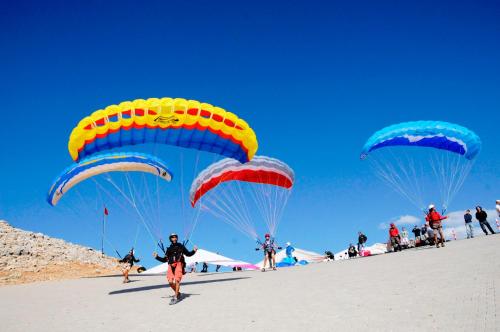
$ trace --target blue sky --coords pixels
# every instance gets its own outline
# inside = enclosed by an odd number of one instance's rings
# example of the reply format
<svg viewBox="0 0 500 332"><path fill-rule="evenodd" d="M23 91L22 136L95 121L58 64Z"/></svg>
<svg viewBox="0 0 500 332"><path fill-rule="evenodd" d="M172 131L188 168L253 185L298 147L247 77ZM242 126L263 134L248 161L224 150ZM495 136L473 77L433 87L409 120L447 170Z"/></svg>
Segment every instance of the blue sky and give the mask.
<svg viewBox="0 0 500 332"><path fill-rule="evenodd" d="M67 151L68 134L79 120L96 109L126 100L151 97L180 97L206 101L232 111L248 121L257 133L260 145L259 154L279 157L295 169L297 182L281 225L277 240L293 242L299 247L320 251L327 249L339 250L355 239L358 230L365 230L370 241L384 241L387 233L377 225L403 215L417 214L414 207L384 186L359 159L359 150L372 132L390 124L409 120L434 119L458 123L473 129L483 139L483 149L473 170L450 209L461 210L479 203L489 207L500 195L498 128L500 121L500 6L493 1L420 1L411 3L398 1L260 2L172 1L142 2L130 1L40 2L18 1L3 4L0 23L0 60L2 109L0 195L0 216L17 226L87 245L99 247L98 222L92 224L51 208L45 203L45 194L53 178L72 161ZM260 260L260 255L252 251L253 243L226 225L207 216L200 221L192 240L200 246L252 261ZM127 249L135 232L134 222L114 219L109 221L121 225L109 238L122 252ZM145 257L152 251L151 244L141 238L140 254ZM176 230L175 221L169 221L165 231ZM184 152L188 161L194 155ZM177 168L178 158L170 162Z"/></svg>

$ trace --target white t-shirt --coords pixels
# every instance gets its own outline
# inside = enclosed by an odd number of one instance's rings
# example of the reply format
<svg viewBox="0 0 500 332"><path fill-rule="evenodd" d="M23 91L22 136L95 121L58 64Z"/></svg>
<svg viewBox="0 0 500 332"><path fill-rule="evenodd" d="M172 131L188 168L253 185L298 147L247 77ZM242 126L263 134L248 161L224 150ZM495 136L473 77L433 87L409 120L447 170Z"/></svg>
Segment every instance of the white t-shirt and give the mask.
<svg viewBox="0 0 500 332"><path fill-rule="evenodd" d="M500 204L497 204L496 207L497 212L499 217L500 217Z"/></svg>

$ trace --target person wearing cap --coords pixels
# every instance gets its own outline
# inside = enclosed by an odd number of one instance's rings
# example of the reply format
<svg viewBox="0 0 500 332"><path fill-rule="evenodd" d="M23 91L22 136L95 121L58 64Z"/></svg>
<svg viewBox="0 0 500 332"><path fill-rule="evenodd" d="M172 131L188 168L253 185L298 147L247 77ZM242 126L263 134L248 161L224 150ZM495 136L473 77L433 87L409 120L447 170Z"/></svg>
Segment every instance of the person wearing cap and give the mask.
<svg viewBox="0 0 500 332"><path fill-rule="evenodd" d="M135 254L133 247L129 252L124 258L119 261L122 265L122 273L124 277L123 283L128 283L130 282L129 277L129 273L134 263L140 262L140 260L135 258L134 254Z"/></svg>
<svg viewBox="0 0 500 332"><path fill-rule="evenodd" d="M271 238L270 234L265 234L265 241L262 243L260 248L256 248L256 250L258 250L262 249L264 252L264 259L263 266L261 270L264 273L266 266L268 260L269 262L270 267L274 270L276 270L276 263L275 261L276 249L282 249L274 243L274 239L271 239Z"/></svg>
<svg viewBox="0 0 500 332"><path fill-rule="evenodd" d="M436 244L436 248L439 248L440 246L445 247L444 240L444 235L442 229L442 220L444 220L448 218L447 216L441 216L441 214L440 213L436 211L435 207L433 204L429 205L429 210L426 217L426 221L430 223L429 224L433 231L434 243ZM438 232L440 236L440 240L438 243Z"/></svg>
<svg viewBox="0 0 500 332"><path fill-rule="evenodd" d="M467 235L467 239L474 238L473 228L472 223L472 217L470 209L468 209L465 211L464 218L466 231Z"/></svg>
<svg viewBox="0 0 500 332"><path fill-rule="evenodd" d="M479 222L481 228L485 234L485 235L489 235L487 231L487 228L491 233L492 234L496 234L487 220L487 215L486 211L483 210L481 206L477 206L476 208L476 212L475 216L476 218Z"/></svg>
<svg viewBox="0 0 500 332"><path fill-rule="evenodd" d="M178 234L172 233L169 237L171 244L165 252L165 257L160 257L155 251L152 256L157 260L163 263L168 263L167 278L168 282L174 293L174 295L171 300L170 304L176 304L181 299L180 288L180 284L184 273L185 261L184 256L192 257L198 249L195 245L192 251L188 251L184 245L178 242Z"/></svg>
<svg viewBox="0 0 500 332"><path fill-rule="evenodd" d="M393 222L390 225L389 233L391 245L395 253L397 250L401 251L399 231Z"/></svg>

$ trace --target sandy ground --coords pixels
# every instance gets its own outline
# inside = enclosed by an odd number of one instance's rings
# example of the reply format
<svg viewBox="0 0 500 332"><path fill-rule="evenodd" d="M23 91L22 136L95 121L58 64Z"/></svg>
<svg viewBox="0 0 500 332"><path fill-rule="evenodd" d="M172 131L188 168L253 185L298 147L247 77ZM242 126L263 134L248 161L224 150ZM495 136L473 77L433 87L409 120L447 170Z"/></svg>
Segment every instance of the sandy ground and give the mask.
<svg viewBox="0 0 500 332"><path fill-rule="evenodd" d="M84 276L88 277L109 275L112 274L119 273L120 269L108 269L96 264L84 264L76 262L68 262L66 263L56 264L40 268L36 271L4 271L0 270L0 286L7 285L12 285L30 283L40 281L71 279L78 279Z"/></svg>
<svg viewBox="0 0 500 332"><path fill-rule="evenodd" d="M170 292L163 276L134 276L131 284L121 284L121 277L104 277L0 287L0 331L163 331L171 329L186 331L408 331L500 331L500 304L497 296L500 292L500 234L476 239L451 242L444 248L413 249L408 251L346 261L332 262L266 272L243 272L186 276L183 290L188 296L175 306L168 306Z"/></svg>

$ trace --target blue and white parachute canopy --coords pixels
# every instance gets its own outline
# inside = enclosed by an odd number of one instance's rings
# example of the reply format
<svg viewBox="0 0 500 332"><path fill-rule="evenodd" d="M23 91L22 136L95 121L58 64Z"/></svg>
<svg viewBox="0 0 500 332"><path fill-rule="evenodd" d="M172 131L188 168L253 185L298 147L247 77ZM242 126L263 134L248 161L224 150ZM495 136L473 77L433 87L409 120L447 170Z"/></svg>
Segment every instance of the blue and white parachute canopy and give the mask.
<svg viewBox="0 0 500 332"><path fill-rule="evenodd" d="M170 182L173 176L162 160L147 154L123 152L119 153L104 154L87 158L76 164L66 168L58 178L53 183L48 193L47 200L50 205L55 206L64 194L70 190L74 186L87 179L100 174L111 172L141 172L150 173Z"/></svg>
<svg viewBox="0 0 500 332"><path fill-rule="evenodd" d="M412 122L406 122L393 125L383 128L372 135L365 144L361 153L361 159L365 159L371 151L385 147L398 146L412 146L427 147L445 150L462 155L467 159L472 160L480 152L481 146L481 140L474 132L460 125L439 121L416 121Z"/></svg>

